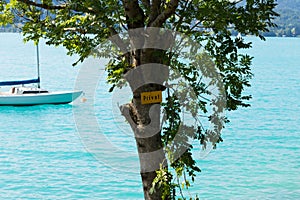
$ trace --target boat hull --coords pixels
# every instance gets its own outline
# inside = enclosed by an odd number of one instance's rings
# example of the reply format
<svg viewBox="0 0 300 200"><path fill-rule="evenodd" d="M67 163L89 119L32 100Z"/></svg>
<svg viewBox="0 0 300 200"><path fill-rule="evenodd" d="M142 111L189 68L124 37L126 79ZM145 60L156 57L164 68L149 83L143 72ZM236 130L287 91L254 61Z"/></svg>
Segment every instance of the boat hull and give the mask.
<svg viewBox="0 0 300 200"><path fill-rule="evenodd" d="M82 93L82 91L61 91L63 92L59 92L39 93L34 94L6 95L0 95L0 106L28 106L32 105L51 104L65 104L70 103L78 98Z"/></svg>

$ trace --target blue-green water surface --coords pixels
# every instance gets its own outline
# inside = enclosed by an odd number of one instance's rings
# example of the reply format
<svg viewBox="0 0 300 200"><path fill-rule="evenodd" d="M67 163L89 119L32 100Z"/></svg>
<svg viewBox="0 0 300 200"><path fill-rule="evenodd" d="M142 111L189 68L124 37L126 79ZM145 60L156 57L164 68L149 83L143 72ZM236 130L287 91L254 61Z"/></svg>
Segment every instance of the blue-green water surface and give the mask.
<svg viewBox="0 0 300 200"><path fill-rule="evenodd" d="M223 134L224 141L206 157L198 161L202 171L197 177L197 181L191 190L191 194L197 194L202 199L300 199L300 70L300 38L268 38L265 43L254 38L246 38L254 42L254 48L248 52L255 57L253 64L253 71L255 75L252 81L252 87L246 90L247 94L252 94L251 107L228 114L231 121L226 127ZM94 199L143 199L143 195L138 165L132 165L132 170L125 172L112 167L107 163L89 153L83 144L76 128L76 124L73 115L73 106L69 105L50 105L23 107L0 107L0 199ZM0 80L22 79L34 78L36 74L35 63L35 49L32 43L24 45L20 34L2 33L0 37ZM76 57L67 57L64 48L47 47L41 44L40 51L42 86L50 90L59 90L72 89L80 66L74 68L70 65L76 61ZM96 114L103 132L115 147L136 154L134 138L129 133L125 134L119 130L124 122L121 117L116 119L116 111L112 112L110 107L112 96L107 91L108 86L98 87L95 105ZM122 166L138 161L137 156L132 159L118 161ZM2 87L1 91L7 89Z"/></svg>

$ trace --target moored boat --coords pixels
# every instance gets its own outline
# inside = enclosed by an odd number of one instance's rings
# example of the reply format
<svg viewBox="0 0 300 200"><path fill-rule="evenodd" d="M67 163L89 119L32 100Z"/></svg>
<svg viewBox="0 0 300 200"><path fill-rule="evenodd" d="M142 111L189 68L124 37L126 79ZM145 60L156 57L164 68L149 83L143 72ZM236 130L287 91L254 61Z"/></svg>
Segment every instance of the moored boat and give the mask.
<svg viewBox="0 0 300 200"><path fill-rule="evenodd" d="M25 80L11 81L4 81L0 82L0 86L12 86L8 92L0 92L0 106L26 106L31 105L52 104L65 104L70 103L78 98L84 92L77 90L79 91L55 91L51 92L40 87L39 59L39 55L38 46L37 47L37 72L38 78L36 79ZM24 87L29 84L37 84L37 87Z"/></svg>
<svg viewBox="0 0 300 200"><path fill-rule="evenodd" d="M51 92L40 88L30 87L26 87L20 86L22 87L13 87L7 92L0 92L0 106L26 106L31 105L52 104L65 104L70 103L78 98L78 97L82 95L82 91L59 91ZM0 86L2 84L3 86L3 82L0 82Z"/></svg>

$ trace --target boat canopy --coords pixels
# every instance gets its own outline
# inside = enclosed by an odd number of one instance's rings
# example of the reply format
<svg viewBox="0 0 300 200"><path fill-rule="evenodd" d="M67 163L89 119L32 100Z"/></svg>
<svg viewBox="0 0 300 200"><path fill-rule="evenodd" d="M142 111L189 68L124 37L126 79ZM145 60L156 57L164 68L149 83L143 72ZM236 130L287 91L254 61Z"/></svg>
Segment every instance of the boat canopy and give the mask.
<svg viewBox="0 0 300 200"><path fill-rule="evenodd" d="M0 82L0 86L5 86L20 85L29 84L36 83L40 83L40 79L38 78L36 79L25 80L17 81L6 81Z"/></svg>

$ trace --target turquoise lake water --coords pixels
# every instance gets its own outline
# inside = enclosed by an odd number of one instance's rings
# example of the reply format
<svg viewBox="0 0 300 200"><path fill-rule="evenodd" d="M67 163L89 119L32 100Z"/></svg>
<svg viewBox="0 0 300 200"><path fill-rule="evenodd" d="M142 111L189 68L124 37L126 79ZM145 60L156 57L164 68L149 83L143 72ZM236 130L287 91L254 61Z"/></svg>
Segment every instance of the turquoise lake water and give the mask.
<svg viewBox="0 0 300 200"><path fill-rule="evenodd" d="M108 87L100 81L95 100L95 114L102 132L113 147L129 154L122 159L115 157L109 152L99 152L97 156L89 152L83 143L80 135L76 128L76 123L81 123L74 119L74 109L84 105L80 102L74 105L50 105L26 107L0 107L0 199L90 199L94 200L103 199L143 199L143 196L134 139L122 117L116 111L116 102L111 99L118 99L107 92ZM255 75L252 81L252 87L245 92L253 95L250 108L242 109L228 115L231 121L227 126L223 133L224 142L198 162L202 170L190 193L199 195L201 199L300 199L300 50L300 38L268 38L265 43L254 38L246 38L254 42L254 48L248 52L255 57L253 64L253 71ZM20 34L2 33L0 37L0 80L23 79L35 78L35 48L31 43L24 45ZM52 90L62 90L73 89L80 66L74 68L70 65L76 61L76 57L66 57L64 49L41 45L40 51L42 87Z"/></svg>

